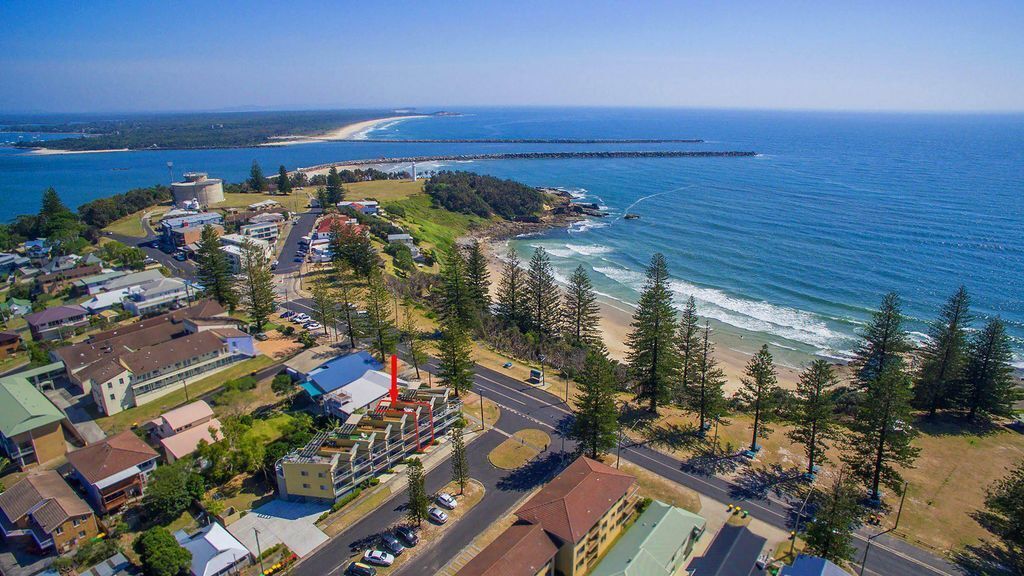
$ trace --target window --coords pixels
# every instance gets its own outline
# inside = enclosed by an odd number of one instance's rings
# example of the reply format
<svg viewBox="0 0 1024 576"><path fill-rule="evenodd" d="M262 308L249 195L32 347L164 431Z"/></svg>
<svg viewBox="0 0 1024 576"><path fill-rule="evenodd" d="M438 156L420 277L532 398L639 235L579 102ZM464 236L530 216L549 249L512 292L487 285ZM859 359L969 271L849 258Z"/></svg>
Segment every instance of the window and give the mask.
<svg viewBox="0 0 1024 576"><path fill-rule="evenodd" d="M79 531L78 535L80 538L86 536L86 532L83 530L84 531Z"/></svg>
<svg viewBox="0 0 1024 576"><path fill-rule="evenodd" d="M115 400L115 394L110 394L109 396L110 400Z"/></svg>
<svg viewBox="0 0 1024 576"><path fill-rule="evenodd" d="M321 478L325 477L325 473L323 472L318 472L318 477Z"/></svg>
<svg viewBox="0 0 1024 576"><path fill-rule="evenodd" d="M108 382L107 385L108 389L112 389L112 384L113 384L112 382Z"/></svg>
<svg viewBox="0 0 1024 576"><path fill-rule="evenodd" d="M63 527L57 527L54 531L55 534L59 535L63 533Z"/></svg>
<svg viewBox="0 0 1024 576"><path fill-rule="evenodd" d="M320 485L320 489L321 491L325 491L327 490L327 486L325 485Z"/></svg>
<svg viewBox="0 0 1024 576"><path fill-rule="evenodd" d="M307 489L311 486L307 483L303 483L303 488Z"/></svg>
<svg viewBox="0 0 1024 576"><path fill-rule="evenodd" d="M300 473L300 475L304 477L308 476L308 471L304 470L303 469Z"/></svg>
<svg viewBox="0 0 1024 576"><path fill-rule="evenodd" d="M76 527L82 522L82 520L77 518L73 520L73 526L77 526Z"/></svg>

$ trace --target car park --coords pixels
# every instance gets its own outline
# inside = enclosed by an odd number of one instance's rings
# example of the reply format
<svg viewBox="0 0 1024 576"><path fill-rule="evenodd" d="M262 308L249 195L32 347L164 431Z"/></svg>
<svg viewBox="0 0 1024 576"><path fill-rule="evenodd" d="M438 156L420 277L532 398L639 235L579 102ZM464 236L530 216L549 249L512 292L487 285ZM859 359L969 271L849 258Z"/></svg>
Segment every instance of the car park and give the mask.
<svg viewBox="0 0 1024 576"><path fill-rule="evenodd" d="M419 541L418 535L415 529L409 526L402 525L395 529L395 533L407 547L411 547L417 545Z"/></svg>
<svg viewBox="0 0 1024 576"><path fill-rule="evenodd" d="M405 547L399 539L393 534L389 532L384 532L381 536L381 544L384 549L395 556L401 555L404 551Z"/></svg>
<svg viewBox="0 0 1024 576"><path fill-rule="evenodd" d="M371 566L357 562L352 562L348 567L344 573L350 576L376 576L377 570Z"/></svg>
<svg viewBox="0 0 1024 576"><path fill-rule="evenodd" d="M382 550L366 550L362 558L364 562L381 566L391 566L394 561L394 556L391 554Z"/></svg>
<svg viewBox="0 0 1024 576"><path fill-rule="evenodd" d="M448 519L448 514L439 508L435 507L430 507L428 511L428 516L430 520L435 522L439 524L445 524Z"/></svg>
<svg viewBox="0 0 1024 576"><path fill-rule="evenodd" d="M457 506L457 502L455 498L451 495L447 493L441 493L436 496L435 501L440 505L450 510L454 510Z"/></svg>

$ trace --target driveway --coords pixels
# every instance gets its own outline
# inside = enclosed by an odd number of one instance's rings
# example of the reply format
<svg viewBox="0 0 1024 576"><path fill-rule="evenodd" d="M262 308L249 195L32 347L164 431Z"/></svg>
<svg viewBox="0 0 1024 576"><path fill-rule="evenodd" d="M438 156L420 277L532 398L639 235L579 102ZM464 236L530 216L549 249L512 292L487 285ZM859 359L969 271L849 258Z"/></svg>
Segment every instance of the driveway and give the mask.
<svg viewBox="0 0 1024 576"><path fill-rule="evenodd" d="M105 439L106 435L98 425L93 421L92 417L86 409L85 404L93 401L89 394L73 394L66 384L53 390L45 391L46 396L60 409L64 412L81 437L89 444L99 442Z"/></svg>
<svg viewBox="0 0 1024 576"><path fill-rule="evenodd" d="M283 543L293 552L302 558L329 538L314 524L318 517L331 508L326 504L290 502L276 499L254 510L226 528L256 557L258 550L265 550L278 543ZM259 548L256 543L255 530L259 531Z"/></svg>

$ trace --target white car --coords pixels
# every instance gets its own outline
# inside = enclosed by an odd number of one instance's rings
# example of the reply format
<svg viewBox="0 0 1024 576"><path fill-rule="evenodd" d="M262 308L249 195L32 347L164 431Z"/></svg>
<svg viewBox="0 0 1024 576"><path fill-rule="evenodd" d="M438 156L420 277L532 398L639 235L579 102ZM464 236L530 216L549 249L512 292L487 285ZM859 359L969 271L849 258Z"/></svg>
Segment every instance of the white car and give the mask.
<svg viewBox="0 0 1024 576"><path fill-rule="evenodd" d="M310 317L305 313L301 313L291 318L291 322L301 324L310 321Z"/></svg>
<svg viewBox="0 0 1024 576"><path fill-rule="evenodd" d="M319 323L314 321L314 322L305 323L303 327L308 330L318 330L322 328L323 326Z"/></svg>
<svg viewBox="0 0 1024 576"><path fill-rule="evenodd" d="M438 504L450 510L454 510L457 506L457 502L455 498L451 495L447 493L439 493L435 499Z"/></svg>
<svg viewBox="0 0 1024 576"><path fill-rule="evenodd" d="M372 564L383 566L391 566L394 561L394 556L381 550L366 550L363 556L363 561Z"/></svg>
<svg viewBox="0 0 1024 576"><path fill-rule="evenodd" d="M448 514L436 507L430 507L428 511L428 515L429 519L439 524L445 524L448 519Z"/></svg>

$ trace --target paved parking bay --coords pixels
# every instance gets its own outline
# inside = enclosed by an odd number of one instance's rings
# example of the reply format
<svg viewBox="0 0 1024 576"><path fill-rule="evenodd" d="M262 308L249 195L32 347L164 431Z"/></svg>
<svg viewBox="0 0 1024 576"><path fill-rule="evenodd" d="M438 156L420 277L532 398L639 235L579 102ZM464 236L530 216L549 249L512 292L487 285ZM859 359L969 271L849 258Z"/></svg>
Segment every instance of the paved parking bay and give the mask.
<svg viewBox="0 0 1024 576"><path fill-rule="evenodd" d="M254 555L258 554L255 531L259 530L259 549L266 550L275 544L282 542L299 557L303 557L329 538L314 523L320 515L330 508L326 504L288 502L281 500L274 500L254 510L226 528Z"/></svg>

